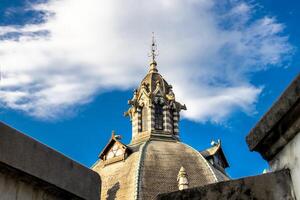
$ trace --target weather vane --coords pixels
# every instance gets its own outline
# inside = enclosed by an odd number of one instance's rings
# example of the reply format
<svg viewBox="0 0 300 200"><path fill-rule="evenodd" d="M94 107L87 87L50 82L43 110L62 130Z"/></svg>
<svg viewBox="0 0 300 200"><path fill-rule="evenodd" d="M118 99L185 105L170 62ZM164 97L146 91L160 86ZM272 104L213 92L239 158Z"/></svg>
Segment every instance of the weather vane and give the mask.
<svg viewBox="0 0 300 200"><path fill-rule="evenodd" d="M152 58L152 62L155 62L155 59L158 55L157 50L157 46L154 34L154 32L152 32L152 41L151 48L151 52L149 56L150 57Z"/></svg>

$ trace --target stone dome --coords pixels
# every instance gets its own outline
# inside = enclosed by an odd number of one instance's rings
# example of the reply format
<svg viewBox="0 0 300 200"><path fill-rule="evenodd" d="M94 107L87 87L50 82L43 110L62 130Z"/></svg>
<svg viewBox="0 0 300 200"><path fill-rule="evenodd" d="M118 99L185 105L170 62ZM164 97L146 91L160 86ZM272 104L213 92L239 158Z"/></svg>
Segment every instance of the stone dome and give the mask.
<svg viewBox="0 0 300 200"><path fill-rule="evenodd" d="M157 141L153 140L146 142L142 148L139 172L138 189L137 193L138 199L152 199L157 196L158 193L164 193L178 190L178 185L177 176L180 169L183 166L189 178L189 187L195 187L229 179L224 174L213 167L209 163L200 153L184 143L167 141Z"/></svg>
<svg viewBox="0 0 300 200"><path fill-rule="evenodd" d="M97 171L100 175L102 180L101 199L143 199L147 200L153 199L160 193L174 191L178 190L177 176L181 167L184 167L188 176L189 183L189 187L194 187L204 185L221 181L228 180L228 177L222 172L215 168L197 151L191 147L181 142L175 141L149 140L136 146L128 146L131 151L130 155L124 160L112 163L106 163L102 160L94 165L93 170Z"/></svg>
<svg viewBox="0 0 300 200"><path fill-rule="evenodd" d="M169 93L169 89L173 86L170 86L167 82L162 76L161 74L160 74L156 71L150 71L144 78L141 82L140 87L138 90L141 90L144 86L146 89L146 91L151 93L152 95L153 93L157 87L158 82L160 85L160 87L164 94L168 94Z"/></svg>

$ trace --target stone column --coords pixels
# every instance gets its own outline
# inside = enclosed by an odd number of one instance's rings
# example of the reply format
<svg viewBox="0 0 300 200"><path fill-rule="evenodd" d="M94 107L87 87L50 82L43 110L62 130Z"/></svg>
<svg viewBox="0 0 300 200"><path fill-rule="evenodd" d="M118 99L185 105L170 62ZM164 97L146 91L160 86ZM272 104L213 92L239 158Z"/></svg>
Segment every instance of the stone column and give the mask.
<svg viewBox="0 0 300 200"><path fill-rule="evenodd" d="M180 117L178 112L176 111L174 111L173 114L173 129L174 135L177 135L178 137L179 133L179 117Z"/></svg>

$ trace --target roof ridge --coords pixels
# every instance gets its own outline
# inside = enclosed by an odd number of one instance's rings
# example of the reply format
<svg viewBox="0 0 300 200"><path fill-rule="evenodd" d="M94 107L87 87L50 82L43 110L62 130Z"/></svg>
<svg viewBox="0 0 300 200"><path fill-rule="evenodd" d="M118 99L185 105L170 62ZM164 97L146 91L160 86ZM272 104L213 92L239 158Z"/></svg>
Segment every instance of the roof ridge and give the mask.
<svg viewBox="0 0 300 200"><path fill-rule="evenodd" d="M192 147L186 144L181 142L182 144L191 149L195 151L208 167L212 174L216 182L217 182L219 181L214 172L211 166L212 165L209 165L208 161L203 157L201 153Z"/></svg>
<svg viewBox="0 0 300 200"><path fill-rule="evenodd" d="M138 200L140 196L141 186L140 182L141 174L142 163L144 159L145 151L145 150L147 146L150 142L152 140L148 140L142 144L139 149L140 154L139 157L136 171L135 182L135 186L134 190L135 188L134 195L134 200Z"/></svg>

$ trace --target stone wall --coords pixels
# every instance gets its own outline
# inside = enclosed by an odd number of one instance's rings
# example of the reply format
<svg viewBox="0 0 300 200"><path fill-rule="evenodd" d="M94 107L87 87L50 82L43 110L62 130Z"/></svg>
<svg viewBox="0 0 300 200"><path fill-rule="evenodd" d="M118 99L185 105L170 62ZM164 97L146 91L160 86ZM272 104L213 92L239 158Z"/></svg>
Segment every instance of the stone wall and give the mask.
<svg viewBox="0 0 300 200"><path fill-rule="evenodd" d="M55 193L48 192L48 191L30 184L31 183L24 182L14 178L7 176L6 174L0 173L0 190L1 200L38 200L42 199L53 200L63 200L64 198L54 194Z"/></svg>
<svg viewBox="0 0 300 200"><path fill-rule="evenodd" d="M296 137L285 146L273 159L270 163L270 166L273 171L275 171L286 168L290 169L293 183L296 196L297 196L299 200L300 196L300 133L298 133Z"/></svg>
<svg viewBox="0 0 300 200"><path fill-rule="evenodd" d="M161 194L157 196L157 200L238 200L292 200L296 200L292 188L292 184L290 175L288 170L283 170L275 172L257 176L244 178L236 180L221 182L214 184L206 185L202 187L198 187L169 193L165 194Z"/></svg>
<svg viewBox="0 0 300 200"><path fill-rule="evenodd" d="M88 168L68 158L56 151L40 143L12 128L0 122L0 199L31 200L74 199L99 200L100 196L99 192L101 183L99 175L95 172Z"/></svg>
<svg viewBox="0 0 300 200"><path fill-rule="evenodd" d="M300 133L300 73L268 111L249 133L246 139L250 150L259 152L265 160L269 162L271 170L275 171L287 168L291 170L291 174L297 198L300 199Z"/></svg>
<svg viewBox="0 0 300 200"><path fill-rule="evenodd" d="M10 167L0 162L0 199L3 200L64 200L66 199L81 200L83 199L73 194L56 187L48 183L30 175Z"/></svg>

